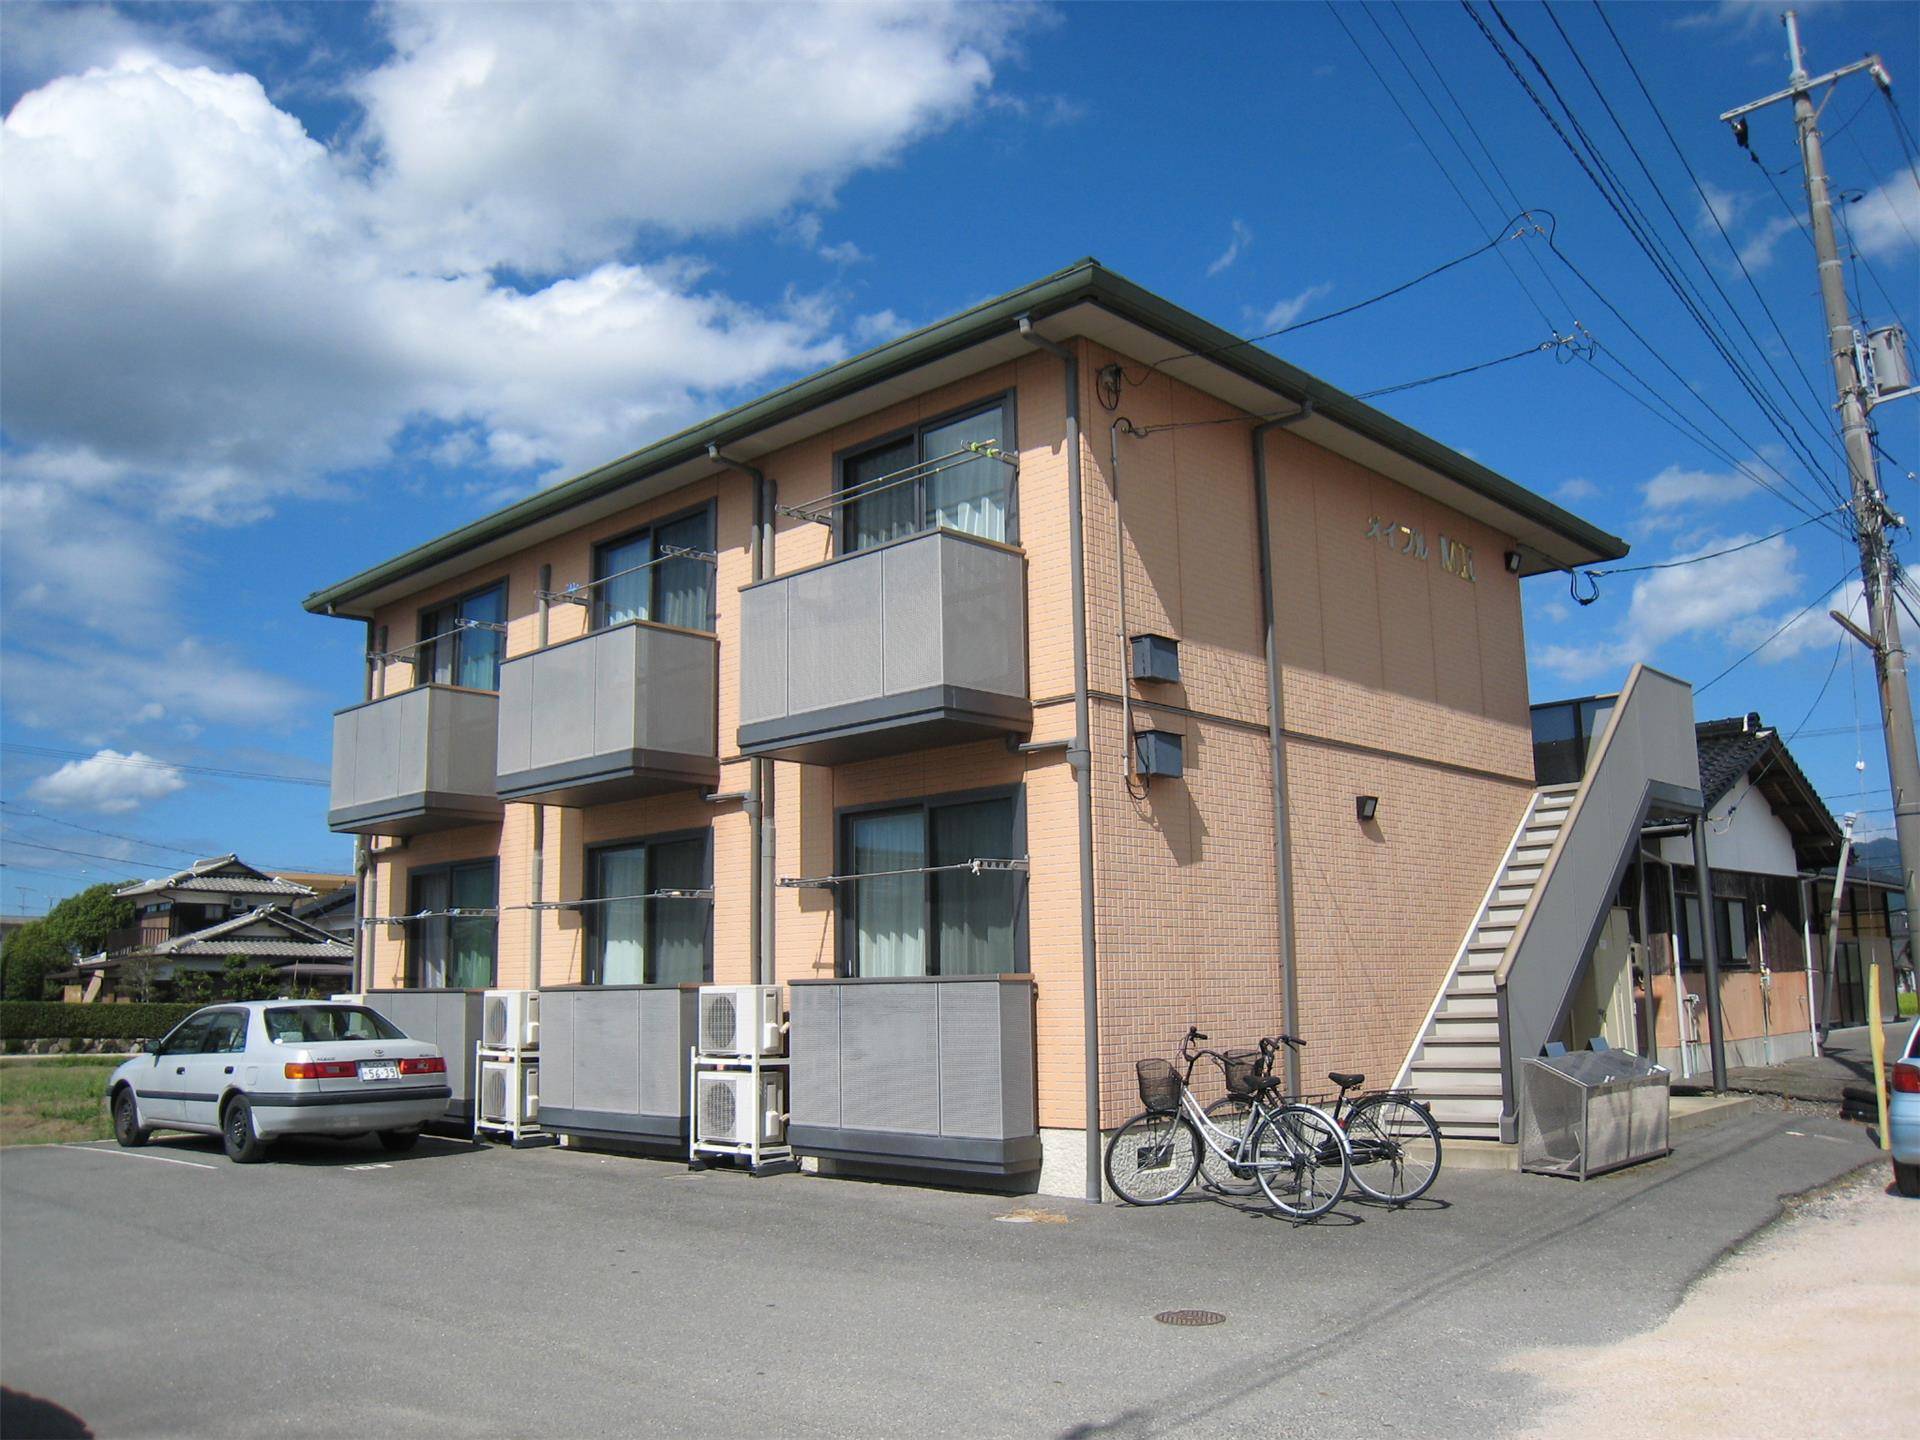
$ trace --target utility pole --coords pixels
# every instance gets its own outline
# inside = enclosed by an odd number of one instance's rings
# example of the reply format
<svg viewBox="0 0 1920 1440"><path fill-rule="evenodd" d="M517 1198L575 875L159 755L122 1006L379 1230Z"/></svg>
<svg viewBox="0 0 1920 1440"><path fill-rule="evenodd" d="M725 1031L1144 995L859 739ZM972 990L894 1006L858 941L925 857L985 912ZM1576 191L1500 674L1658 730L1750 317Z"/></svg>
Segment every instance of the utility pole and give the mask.
<svg viewBox="0 0 1920 1440"><path fill-rule="evenodd" d="M1808 77L1796 14L1790 10L1784 14L1791 65L1788 88L1724 113L1720 118L1733 124L1736 140L1747 145L1747 114L1782 101L1791 100L1802 154L1833 371L1838 394L1863 585L1868 608L1869 644L1875 664L1907 915L1920 915L1920 891L1916 890L1916 864L1920 864L1920 761L1894 588L1895 568L1886 530L1888 522L1904 523L1888 509L1881 487L1867 418L1868 400L1856 363L1856 340L1835 235L1830 188L1812 91L1864 71L1885 91L1890 91L1890 76L1876 54L1816 77Z"/></svg>

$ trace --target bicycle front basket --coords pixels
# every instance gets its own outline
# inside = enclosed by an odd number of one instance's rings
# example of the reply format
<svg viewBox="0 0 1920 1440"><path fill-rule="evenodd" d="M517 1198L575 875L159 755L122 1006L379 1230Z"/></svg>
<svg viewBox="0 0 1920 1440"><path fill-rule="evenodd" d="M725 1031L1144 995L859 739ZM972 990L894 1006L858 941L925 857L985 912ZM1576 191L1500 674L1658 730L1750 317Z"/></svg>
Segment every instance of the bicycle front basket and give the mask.
<svg viewBox="0 0 1920 1440"><path fill-rule="evenodd" d="M1135 1064L1140 1096L1147 1111L1159 1113L1175 1112L1179 1109L1183 1084L1177 1072L1169 1062L1161 1059L1142 1059Z"/></svg>
<svg viewBox="0 0 1920 1440"><path fill-rule="evenodd" d="M1226 1089L1229 1094L1240 1097L1250 1097L1256 1093L1253 1081L1263 1075L1266 1068L1261 1051L1244 1049L1225 1052L1224 1069Z"/></svg>

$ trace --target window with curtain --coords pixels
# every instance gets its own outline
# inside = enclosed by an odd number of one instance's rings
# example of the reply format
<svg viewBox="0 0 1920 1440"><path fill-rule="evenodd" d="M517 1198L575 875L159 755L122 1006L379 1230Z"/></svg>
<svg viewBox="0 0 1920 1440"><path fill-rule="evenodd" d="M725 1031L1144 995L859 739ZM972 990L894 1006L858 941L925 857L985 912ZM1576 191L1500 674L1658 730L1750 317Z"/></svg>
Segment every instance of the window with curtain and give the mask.
<svg viewBox="0 0 1920 1440"><path fill-rule="evenodd" d="M940 421L845 459L840 476L840 487L874 486L846 504L842 540L847 554L940 526L998 541L1011 539L1013 469L1001 461L986 457L954 458L971 443L990 443L1011 449L1015 438L1009 434L1005 407L996 404L957 418ZM928 466L909 479L890 483L884 478L917 465Z"/></svg>
<svg viewBox="0 0 1920 1440"><path fill-rule="evenodd" d="M413 871L409 878L409 913L423 917L408 921L407 984L409 988L485 989L496 984L496 916L447 915L450 910L494 909L497 905L497 865L492 859Z"/></svg>
<svg viewBox="0 0 1920 1440"><path fill-rule="evenodd" d="M706 632L713 628L712 607L713 564L709 561L682 556L661 556L671 547L711 553L714 548L712 512L705 509L595 547L593 578L607 582L596 587L593 620L596 630L637 618Z"/></svg>
<svg viewBox="0 0 1920 1440"><path fill-rule="evenodd" d="M491 629L461 627L461 621L504 625L506 618L506 587L503 581L422 612L420 640L433 640L418 653L416 672L428 682L497 692L501 662L504 656L505 634Z"/></svg>
<svg viewBox="0 0 1920 1440"><path fill-rule="evenodd" d="M849 883L844 901L847 973L860 978L906 976L1010 973L1026 968L1019 950L1019 911L1025 895L1026 876L1019 872L926 872L928 868L981 858L1018 859L1014 796L949 803L934 802L848 816L843 830L848 873L862 877Z"/></svg>
<svg viewBox="0 0 1920 1440"><path fill-rule="evenodd" d="M684 898L637 899L666 890L694 890L707 888L707 841L705 836L604 847L594 851L589 868L589 898L608 901L589 907L588 946L584 983L610 985L704 983L712 981L710 901Z"/></svg>

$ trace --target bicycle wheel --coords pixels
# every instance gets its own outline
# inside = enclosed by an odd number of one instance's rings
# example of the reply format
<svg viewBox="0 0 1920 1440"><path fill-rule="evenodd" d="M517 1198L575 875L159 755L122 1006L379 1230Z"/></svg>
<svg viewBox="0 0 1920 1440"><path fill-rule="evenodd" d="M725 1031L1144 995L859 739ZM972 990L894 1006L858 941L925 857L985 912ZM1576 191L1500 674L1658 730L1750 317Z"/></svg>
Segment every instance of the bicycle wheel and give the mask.
<svg viewBox="0 0 1920 1440"><path fill-rule="evenodd" d="M1259 1186L1251 1171L1234 1165L1219 1155L1212 1146L1203 1144L1201 1157L1202 1183L1207 1188L1226 1195L1245 1196L1254 1194ZM1237 1139L1246 1133L1253 1110L1251 1101L1245 1097L1229 1095L1216 1100L1206 1108L1205 1114L1214 1125Z"/></svg>
<svg viewBox="0 0 1920 1440"><path fill-rule="evenodd" d="M1257 1181L1271 1203L1286 1215L1299 1220L1312 1220L1329 1211L1345 1193L1350 1174L1347 1148L1339 1127L1323 1112L1311 1106L1289 1105L1267 1116L1255 1132L1253 1147Z"/></svg>
<svg viewBox="0 0 1920 1440"><path fill-rule="evenodd" d="M1441 1165L1441 1138L1436 1124L1423 1108L1402 1097L1383 1095L1360 1101L1349 1114L1347 1124L1353 1183L1367 1196L1399 1207L1423 1195L1433 1185Z"/></svg>
<svg viewBox="0 0 1920 1440"><path fill-rule="evenodd" d="M1127 1204L1154 1205L1174 1200L1190 1186L1198 1170L1203 1145L1191 1122L1178 1113L1146 1112L1127 1121L1108 1143L1104 1167L1109 1185Z"/></svg>

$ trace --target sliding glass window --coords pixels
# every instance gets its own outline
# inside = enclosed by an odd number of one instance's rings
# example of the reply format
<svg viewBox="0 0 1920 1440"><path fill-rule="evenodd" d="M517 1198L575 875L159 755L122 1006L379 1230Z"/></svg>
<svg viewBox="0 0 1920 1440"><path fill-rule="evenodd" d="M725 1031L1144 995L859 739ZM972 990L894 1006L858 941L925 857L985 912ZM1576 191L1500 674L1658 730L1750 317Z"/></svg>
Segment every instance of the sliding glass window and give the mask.
<svg viewBox="0 0 1920 1440"><path fill-rule="evenodd" d="M849 553L940 526L1000 542L1013 540L1014 470L1002 460L966 453L969 445L988 445L1013 450L1010 400L930 424L842 459L839 485L851 495L842 524L842 551Z"/></svg>
<svg viewBox="0 0 1920 1440"><path fill-rule="evenodd" d="M602 902L587 906L588 941L584 983L608 985L708 983L712 980L711 902L704 898L661 895L666 891L694 891L708 889L708 839L705 835L600 847L589 853L587 899Z"/></svg>
<svg viewBox="0 0 1920 1440"><path fill-rule="evenodd" d="M594 579L605 582L595 587L593 621L596 630L637 618L704 632L713 630L712 599L713 564L708 560L669 554L674 548L711 553L714 547L712 510L706 508L596 546L594 554Z"/></svg>
<svg viewBox="0 0 1920 1440"><path fill-rule="evenodd" d="M420 683L444 684L497 692L506 636L501 630L477 627L504 625L506 618L506 583L500 582L422 612L420 640L434 642L420 648L416 671Z"/></svg>
<svg viewBox="0 0 1920 1440"><path fill-rule="evenodd" d="M1026 969L1023 916L1027 876L1017 871L942 870L976 859L1020 859L1024 850L1016 795L924 803L846 815L842 824L847 873L858 876L843 888L843 974L861 978L940 975L1020 973Z"/></svg>
<svg viewBox="0 0 1920 1440"><path fill-rule="evenodd" d="M407 988L483 989L495 986L497 919L494 915L450 915L453 910L493 910L497 905L497 863L489 860L414 870L410 875L408 913L422 918L407 921Z"/></svg>

